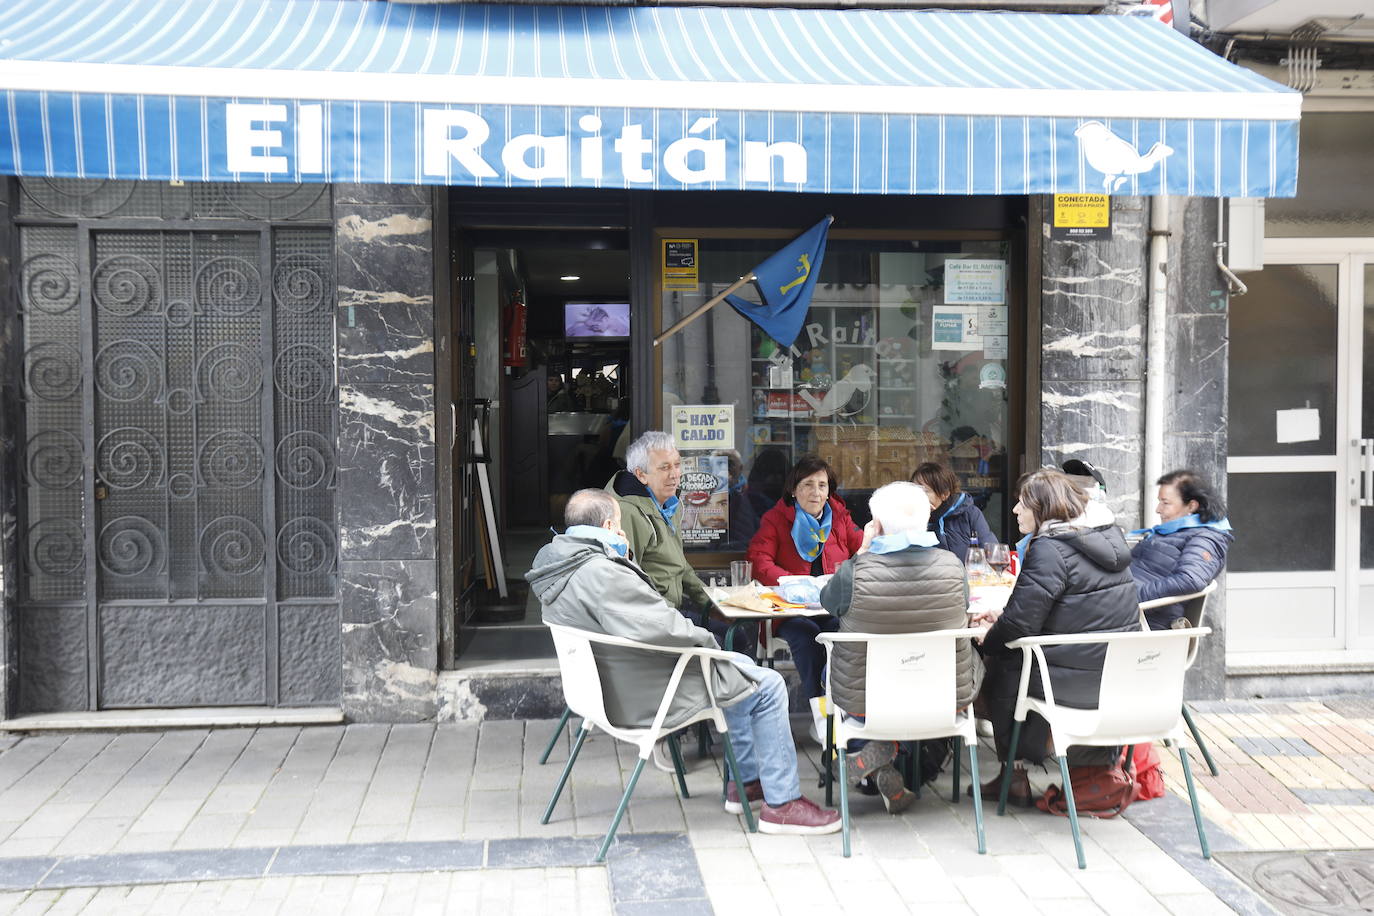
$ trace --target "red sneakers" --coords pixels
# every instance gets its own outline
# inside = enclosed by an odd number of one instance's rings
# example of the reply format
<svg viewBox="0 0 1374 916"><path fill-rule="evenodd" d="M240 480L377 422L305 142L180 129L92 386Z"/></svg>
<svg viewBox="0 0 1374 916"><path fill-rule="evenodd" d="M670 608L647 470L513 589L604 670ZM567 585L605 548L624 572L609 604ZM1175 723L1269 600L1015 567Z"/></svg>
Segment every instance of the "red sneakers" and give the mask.
<svg viewBox="0 0 1374 916"><path fill-rule="evenodd" d="M759 819L758 830L763 833L797 835L817 835L838 832L841 828L841 816L838 811L823 809L803 796L776 807L765 804Z"/></svg>
<svg viewBox="0 0 1374 916"><path fill-rule="evenodd" d="M759 779L745 784L745 791L746 797L752 810L758 811L764 802L763 790ZM743 812L735 782L731 780L728 784L724 806L726 812L732 814L742 814Z"/></svg>

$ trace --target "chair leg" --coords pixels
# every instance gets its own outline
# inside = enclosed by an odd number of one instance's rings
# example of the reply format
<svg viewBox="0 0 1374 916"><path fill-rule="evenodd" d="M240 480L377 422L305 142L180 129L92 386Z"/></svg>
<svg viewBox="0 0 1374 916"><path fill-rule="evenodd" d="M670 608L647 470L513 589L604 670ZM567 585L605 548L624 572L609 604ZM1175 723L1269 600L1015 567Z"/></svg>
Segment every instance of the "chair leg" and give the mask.
<svg viewBox="0 0 1374 916"><path fill-rule="evenodd" d="M919 766L917 766L918 773L912 788L916 799L920 799L922 794L921 781L919 777ZM919 762L922 741L917 740L913 742L913 750L912 759Z"/></svg>
<svg viewBox="0 0 1374 916"><path fill-rule="evenodd" d="M734 754L728 731L721 734L724 754L727 765L727 771L735 783L737 792L742 806L748 832L757 833L757 824L751 807L748 801L746 790L739 767Z"/></svg>
<svg viewBox="0 0 1374 916"><path fill-rule="evenodd" d="M1179 752L1199 840L1203 859L1210 859L1210 849L1205 833L1202 817L1198 803L1189 760L1186 749L1179 745Z"/></svg>
<svg viewBox="0 0 1374 916"><path fill-rule="evenodd" d="M568 725L571 715L571 709L566 706L559 720L555 730L541 756L539 760L539 765L544 765L547 761L553 749L559 741L564 729Z"/></svg>
<svg viewBox="0 0 1374 916"><path fill-rule="evenodd" d="M699 758L704 759L709 755L709 749L711 741L707 722L703 721L698 724L698 754Z"/></svg>
<svg viewBox="0 0 1374 916"><path fill-rule="evenodd" d="M1003 775L999 796L999 801L997 811L998 816L1004 816L1006 808L1019 739L1022 721L1014 720L1007 760L1004 764ZM975 772L972 777L975 783L978 783L979 777ZM982 790L980 785L973 790L976 795Z"/></svg>
<svg viewBox="0 0 1374 916"><path fill-rule="evenodd" d="M840 804L842 820L842 852L844 857L848 858L851 854L849 801L847 765L847 751L843 748L838 750Z"/></svg>
<svg viewBox="0 0 1374 916"><path fill-rule="evenodd" d="M909 788L914 787L917 783L917 778L916 774L918 761L913 753L909 752L905 754L904 771L905 785Z"/></svg>
<svg viewBox="0 0 1374 916"><path fill-rule="evenodd" d="M955 736L952 757L953 766L951 803L957 804L959 800L959 794L961 767L961 760L963 745L962 736ZM977 772L974 768L975 779Z"/></svg>
<svg viewBox="0 0 1374 916"><path fill-rule="evenodd" d="M673 734L667 739L675 770L677 780L682 798L691 798L685 780L685 768L677 734Z"/></svg>
<svg viewBox="0 0 1374 916"><path fill-rule="evenodd" d="M1080 869L1086 869L1086 863L1082 846L1079 822L1072 790L1071 781L1066 756L1060 754L1058 758L1064 795L1077 857L1077 864Z"/></svg>
<svg viewBox="0 0 1374 916"><path fill-rule="evenodd" d="M561 774L553 795L541 820L541 824L547 824L549 821L568 779L585 740L590 730L590 726L584 719L584 724L579 730L569 757Z"/></svg>
<svg viewBox="0 0 1374 916"><path fill-rule="evenodd" d="M608 831L605 837L595 860L598 863L603 863L610 845L612 842L646 762L646 758L640 757L632 774L618 806Z"/></svg>
<svg viewBox="0 0 1374 916"><path fill-rule="evenodd" d="M830 807L834 805L833 796L834 774L831 769L834 764L836 758L834 740L833 721L831 713L826 715L826 729L825 748L822 759L823 767L822 777L824 781L826 806Z"/></svg>
<svg viewBox="0 0 1374 916"><path fill-rule="evenodd" d="M1219 770L1191 715L1186 703L1182 707L1182 715L1194 741L1202 755L1211 775L1215 777L1219 775Z"/></svg>
<svg viewBox="0 0 1374 916"><path fill-rule="evenodd" d="M979 854L986 854L986 849L982 800L978 776L977 740L968 744L969 761L974 812ZM956 769L956 786L959 759L957 755L955 759Z"/></svg>

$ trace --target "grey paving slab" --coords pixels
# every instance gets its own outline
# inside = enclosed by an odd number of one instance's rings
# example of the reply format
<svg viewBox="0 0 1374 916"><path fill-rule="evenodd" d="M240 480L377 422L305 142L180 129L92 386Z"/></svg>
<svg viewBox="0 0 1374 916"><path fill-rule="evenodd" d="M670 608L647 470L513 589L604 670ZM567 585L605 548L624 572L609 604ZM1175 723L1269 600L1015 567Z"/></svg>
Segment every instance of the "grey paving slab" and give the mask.
<svg viewBox="0 0 1374 916"><path fill-rule="evenodd" d="M494 868L567 867L593 864L600 842L600 838L578 838L558 837L554 838L531 838L495 839L488 841L487 866Z"/></svg>
<svg viewBox="0 0 1374 916"><path fill-rule="evenodd" d="M1300 800L1309 805L1358 805L1365 806L1374 805L1374 790L1366 789L1331 788L1295 788L1289 788Z"/></svg>
<svg viewBox="0 0 1374 916"><path fill-rule="evenodd" d="M708 899L703 897L684 900L628 901L615 903L615 913L619 916L711 916L715 912Z"/></svg>
<svg viewBox="0 0 1374 916"><path fill-rule="evenodd" d="M157 884L259 876L263 875L273 855L272 849L245 849L237 850L217 849L117 854L98 856L77 856L59 860L41 881L40 886L45 888L140 884Z"/></svg>
<svg viewBox="0 0 1374 916"><path fill-rule="evenodd" d="M54 857L24 857L16 858L0 859L0 890L25 890L35 886L53 867L58 860Z"/></svg>
<svg viewBox="0 0 1374 916"><path fill-rule="evenodd" d="M483 846L481 842L460 841L453 842L353 844L324 846L290 847L281 849L272 863L269 875L317 875L431 871L481 868L483 861Z"/></svg>
<svg viewBox="0 0 1374 916"><path fill-rule="evenodd" d="M608 854L608 869L613 898L617 902L637 902L705 897L701 874L689 840L682 835L633 834L617 838Z"/></svg>

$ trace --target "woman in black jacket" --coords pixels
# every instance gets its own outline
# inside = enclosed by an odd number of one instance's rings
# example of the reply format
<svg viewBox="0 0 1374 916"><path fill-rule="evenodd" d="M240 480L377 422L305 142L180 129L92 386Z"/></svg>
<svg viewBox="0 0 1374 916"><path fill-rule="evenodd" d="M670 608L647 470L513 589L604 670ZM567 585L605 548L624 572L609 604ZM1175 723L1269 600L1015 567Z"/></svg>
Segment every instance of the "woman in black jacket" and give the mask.
<svg viewBox="0 0 1374 916"><path fill-rule="evenodd" d="M961 562L965 562L967 551L975 535L982 548L998 542L981 511L967 494L962 492L959 479L953 471L937 463L928 462L917 466L910 481L922 486L927 492L931 507L928 531L936 534L939 546L953 553Z"/></svg>
<svg viewBox="0 0 1374 916"><path fill-rule="evenodd" d="M1132 632L1140 629L1136 587L1130 572L1130 552L1107 506L1090 498L1066 473L1048 467L1025 476L1019 485L1020 497L1013 511L1023 535L1020 573L1005 610L982 612L972 624L992 623L981 642L987 668L983 691L1000 758L1006 760L1023 654L1005 644L1021 637L1096 632ZM1105 645L1055 645L1044 648L1055 700L1058 705L1089 709L1097 707ZM1031 713L1021 729L1017 758L1039 763L1050 754L1048 722ZM1024 768L1016 767L1009 800L1025 807L1032 802ZM1073 763L1096 762L1095 748L1069 755ZM1000 787L1000 777L983 786L984 798L996 798ZM1033 668L1030 693L1043 697L1038 669Z"/></svg>

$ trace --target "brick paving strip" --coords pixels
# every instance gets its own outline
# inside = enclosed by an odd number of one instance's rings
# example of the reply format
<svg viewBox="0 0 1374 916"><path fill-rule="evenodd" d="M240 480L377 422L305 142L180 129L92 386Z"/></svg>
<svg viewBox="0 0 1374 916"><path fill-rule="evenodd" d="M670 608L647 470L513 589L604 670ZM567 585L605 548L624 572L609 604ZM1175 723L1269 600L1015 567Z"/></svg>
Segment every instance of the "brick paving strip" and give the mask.
<svg viewBox="0 0 1374 916"><path fill-rule="evenodd" d="M405 842L150 852L95 855L0 858L0 891L34 891L306 876L368 875L500 869L591 867L601 839L592 837L520 838L441 842ZM641 833L619 837L609 853L606 865L614 904L621 913L659 905L680 913L709 912L705 888L686 835Z"/></svg>

